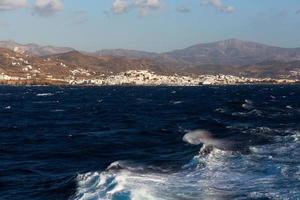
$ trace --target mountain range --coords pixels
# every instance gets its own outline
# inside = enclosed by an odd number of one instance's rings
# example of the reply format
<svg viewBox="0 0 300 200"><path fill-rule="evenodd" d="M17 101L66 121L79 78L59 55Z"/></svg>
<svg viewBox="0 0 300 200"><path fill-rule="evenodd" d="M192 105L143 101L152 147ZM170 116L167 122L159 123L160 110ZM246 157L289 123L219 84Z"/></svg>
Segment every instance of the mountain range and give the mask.
<svg viewBox="0 0 300 200"><path fill-rule="evenodd" d="M124 49L105 49L87 53L83 52L81 53L97 56L109 56L124 57L136 59L155 59L164 62L168 62L173 61L178 63L182 63L196 65L210 64L219 65L233 65L237 66L244 65L250 65L260 63L266 61L280 61L287 62L300 60L300 48L285 48L266 45L254 42L243 41L236 39L231 39L209 43L198 44L182 49L180 49L163 53L158 53L141 51ZM20 44L10 40L6 41L0 41L0 47L10 49L20 53L25 53L38 56L46 56L74 51L75 49L67 47L41 46L36 44Z"/></svg>
<svg viewBox="0 0 300 200"><path fill-rule="evenodd" d="M6 54L15 55L10 57L21 57L31 61L36 68L40 68L42 72L41 66L46 66L51 71L46 73L51 75L51 73L56 74L55 70L62 71L56 66L64 65L69 66L71 70L79 69L88 70L100 74L116 73L132 69L144 69L151 70L158 73L171 74L227 74L258 77L300 77L300 48L288 48L276 47L253 42L244 41L235 39L220 41L211 43L199 44L186 48L163 53L158 53L121 49L101 50L93 52L80 52L68 47L42 46L35 44L20 44L13 41L0 41L1 52ZM0 60L0 70L5 71L18 68L8 68L14 61L7 61L8 58L2 56L6 61ZM62 75L67 75L70 70Z"/></svg>
<svg viewBox="0 0 300 200"><path fill-rule="evenodd" d="M63 47L46 46L42 46L37 44L20 44L12 40L8 40L4 41L0 41L0 47L2 48L6 48L14 51L18 53L28 54L38 56L46 56L56 54L69 52L74 50L73 48Z"/></svg>

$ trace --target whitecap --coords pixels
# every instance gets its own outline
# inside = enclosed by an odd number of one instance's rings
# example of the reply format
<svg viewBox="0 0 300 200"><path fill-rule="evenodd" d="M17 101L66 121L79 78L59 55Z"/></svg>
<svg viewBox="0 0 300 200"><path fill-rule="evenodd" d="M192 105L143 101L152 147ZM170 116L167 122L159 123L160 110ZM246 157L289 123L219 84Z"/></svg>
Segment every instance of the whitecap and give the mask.
<svg viewBox="0 0 300 200"><path fill-rule="evenodd" d="M48 96L53 96L55 94L51 93L40 93L38 94L35 95L39 97Z"/></svg>
<svg viewBox="0 0 300 200"><path fill-rule="evenodd" d="M66 110L62 109L55 109L51 110L51 112L64 112Z"/></svg>
<svg viewBox="0 0 300 200"><path fill-rule="evenodd" d="M222 113L226 113L226 110L223 108L218 108L214 110L215 112Z"/></svg>
<svg viewBox="0 0 300 200"><path fill-rule="evenodd" d="M151 187L154 185L163 184L165 180L160 174L147 174L132 172L126 169L120 170L112 170L108 169L102 172L91 172L84 174L78 175L77 180L77 184L78 188L74 198L76 200L97 199L101 200L108 199L123 199L141 200L143 199L148 200L161 199L155 195L155 191L153 191ZM113 166L117 163L112 163Z"/></svg>
<svg viewBox="0 0 300 200"><path fill-rule="evenodd" d="M262 116L263 114L263 112L262 111L257 109L253 109L253 110L246 112L233 112L232 115L233 116L247 117L255 115L253 116Z"/></svg>
<svg viewBox="0 0 300 200"><path fill-rule="evenodd" d="M170 101L170 103L174 105L181 104L184 102L180 101Z"/></svg>
<svg viewBox="0 0 300 200"><path fill-rule="evenodd" d="M244 104L242 104L242 106L243 108L248 110L253 109L253 101L246 99Z"/></svg>
<svg viewBox="0 0 300 200"><path fill-rule="evenodd" d="M300 134L294 130L288 130L289 135L285 136L276 136L277 140L267 145L251 147L251 153L247 155L232 151L226 151L213 147L209 153L202 152L207 148L202 147L197 155L189 162L176 172L162 172L159 170L150 171L148 167L126 161L117 161L108 166L106 170L97 172L90 172L78 175L76 179L77 185L76 193L73 198L76 200L97 199L102 200L118 199L147 200L172 200L189 199L193 200L204 199L242 199L246 198L257 199L261 198L282 199L298 199L300 192L299 185L300 175L299 160L300 144L298 138ZM197 138L191 137L194 135L187 135L184 140L197 145L199 142ZM203 130L199 131L193 134L202 136L210 132ZM205 145L209 142L204 141ZM294 184L285 184L288 182Z"/></svg>
<svg viewBox="0 0 300 200"><path fill-rule="evenodd" d="M4 109L9 110L11 109L11 106L8 106L4 107Z"/></svg>

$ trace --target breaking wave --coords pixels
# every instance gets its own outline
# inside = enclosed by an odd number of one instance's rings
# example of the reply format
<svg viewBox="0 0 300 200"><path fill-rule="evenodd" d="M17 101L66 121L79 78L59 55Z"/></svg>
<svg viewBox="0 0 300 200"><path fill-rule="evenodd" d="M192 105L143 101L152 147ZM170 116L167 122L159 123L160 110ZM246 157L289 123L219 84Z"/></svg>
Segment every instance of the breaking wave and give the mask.
<svg viewBox="0 0 300 200"><path fill-rule="evenodd" d="M188 88L174 87L52 87L0 87L0 132L0 195L0 199L49 200L88 200L139 200L148 199L162 200L241 199L299 199L300 193L300 118L299 85L273 86L265 85L257 86L248 86L205 86Z"/></svg>
<svg viewBox="0 0 300 200"><path fill-rule="evenodd" d="M84 173L77 176L77 192L73 199L79 200L96 199L112 199L117 200L130 199L134 200L151 199L163 200L180 199L259 199L263 198L272 199L298 199L300 192L300 162L298 158L300 157L300 131L287 130L288 135L284 136L276 136L274 141L265 145L249 146L250 152L245 154L244 152L221 150L213 146L210 152L206 151L208 144L204 144L197 155L188 163L183 165L181 169L175 172L169 172L154 168L136 165L129 162L118 161L111 164L105 171ZM200 143L188 135L184 137L184 141L194 144ZM204 135L209 132L197 132ZM260 129L265 129L269 132L271 130L265 128L257 128Z"/></svg>

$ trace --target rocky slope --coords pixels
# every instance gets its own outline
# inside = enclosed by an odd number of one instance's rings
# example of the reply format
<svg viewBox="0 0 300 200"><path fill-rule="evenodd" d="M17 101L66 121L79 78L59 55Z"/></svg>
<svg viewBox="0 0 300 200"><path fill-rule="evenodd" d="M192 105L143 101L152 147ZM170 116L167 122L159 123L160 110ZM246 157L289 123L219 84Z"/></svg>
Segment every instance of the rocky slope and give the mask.
<svg viewBox="0 0 300 200"><path fill-rule="evenodd" d="M234 66L249 65L259 63L265 61L281 61L288 62L298 60L300 60L300 48L287 48L275 47L257 43L238 40L235 39L228 40L210 43L200 44L195 45L187 48L165 53L164 55L180 61L192 64L205 64L228 65L236 65Z"/></svg>
<svg viewBox="0 0 300 200"><path fill-rule="evenodd" d="M74 80L84 80L93 79L102 76L106 76L130 70L149 70L159 74L171 73L172 70L165 70L167 69L153 61L145 59L130 59L123 57L101 56L94 56L86 55L76 51L48 56L41 57L37 56L28 55L24 53L19 53L8 49L0 48L0 80L30 81L35 82L44 82L49 80L53 81L60 80L60 81L67 80L67 81Z"/></svg>
<svg viewBox="0 0 300 200"><path fill-rule="evenodd" d="M164 53L157 53L123 49L106 49L93 52L81 52L86 55L102 56L125 57L131 59L151 59L162 64L173 62L173 64L188 65L198 66L205 65L222 65L237 66L252 65L268 61L276 61L285 62L300 61L300 48L284 48L271 46L258 43L245 41L234 39L230 39L228 40L199 44L182 49L177 50ZM65 47L42 46L35 44L22 45L13 41L0 41L0 47L11 49L19 53L24 53L39 56L46 56L74 51L74 49Z"/></svg>
<svg viewBox="0 0 300 200"><path fill-rule="evenodd" d="M255 78L264 79L268 78L277 79L286 79L295 80L300 79L300 61L298 57L298 49L286 49L274 47L263 46L253 43L246 43L235 40L231 40L226 42L213 44L214 48L211 45L200 45L202 50L204 46L208 49L212 49L216 48L218 53L211 53L213 50L207 50L205 56L198 61L189 61L189 57L181 56L179 51L175 57L172 53L159 55L155 54L143 54L134 50L124 57L125 50L120 51L112 56L108 52L100 54L88 54L69 49L59 49L67 52L52 54L57 51L49 51L52 55L38 56L26 51L20 51L15 47L11 50L15 44L13 43L7 48L0 48L0 83L4 83L8 81L23 82L31 84L55 82L76 83L90 82L92 79L95 83L106 82L103 77L124 77L128 71L135 71L130 76L140 76L140 74L151 72L159 76L165 76L161 79L167 79L173 77L174 80L182 80L175 77L178 76L198 77L201 75L212 75L217 79L224 77L232 82L243 80L247 80L246 78ZM246 79L232 78L227 75L232 75L236 77L244 77ZM141 75L146 81L148 76ZM125 73L125 75L117 76L115 75ZM235 48L243 50L232 50ZM190 56L194 55L192 50ZM123 82L117 78L119 83ZM211 54L217 57L212 58ZM249 55L244 57L241 55ZM255 52L257 50L260 54ZM222 64L223 62L229 64ZM187 78L185 81L191 79Z"/></svg>

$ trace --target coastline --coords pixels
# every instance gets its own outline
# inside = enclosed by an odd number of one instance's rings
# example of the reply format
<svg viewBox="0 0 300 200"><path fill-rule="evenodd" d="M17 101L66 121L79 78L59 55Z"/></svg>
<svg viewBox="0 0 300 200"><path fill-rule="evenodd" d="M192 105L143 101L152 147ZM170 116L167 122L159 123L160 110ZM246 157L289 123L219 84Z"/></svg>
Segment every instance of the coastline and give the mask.
<svg viewBox="0 0 300 200"><path fill-rule="evenodd" d="M266 82L258 82L244 83L224 84L210 84L188 85L172 84L174 85L160 84L101 84L103 85L97 84L70 84L66 82L52 82L48 81L44 82L37 82L35 81L31 82L25 81L27 82L19 82L9 83L1 82L0 80L0 86L24 87L73 87L71 86L78 87L195 87L216 86L235 86L266 85L279 85L277 86L284 85L299 85L300 81L298 81L290 83L286 83L280 82L282 83Z"/></svg>
<svg viewBox="0 0 300 200"><path fill-rule="evenodd" d="M59 78L46 78L42 77L38 78L29 77L31 78L18 77L6 76L4 80L0 78L0 85L25 86L153 86L192 86L215 85L221 86L224 85L261 85L265 84L270 85L276 85L299 84L300 80L298 79L291 79L283 78L279 79L273 78L252 78L240 76L228 75L221 74L215 75L184 76L175 74L176 75L159 75L147 70L128 70L130 71L122 72L117 74L111 75L104 75L96 77L66 77L65 79Z"/></svg>

